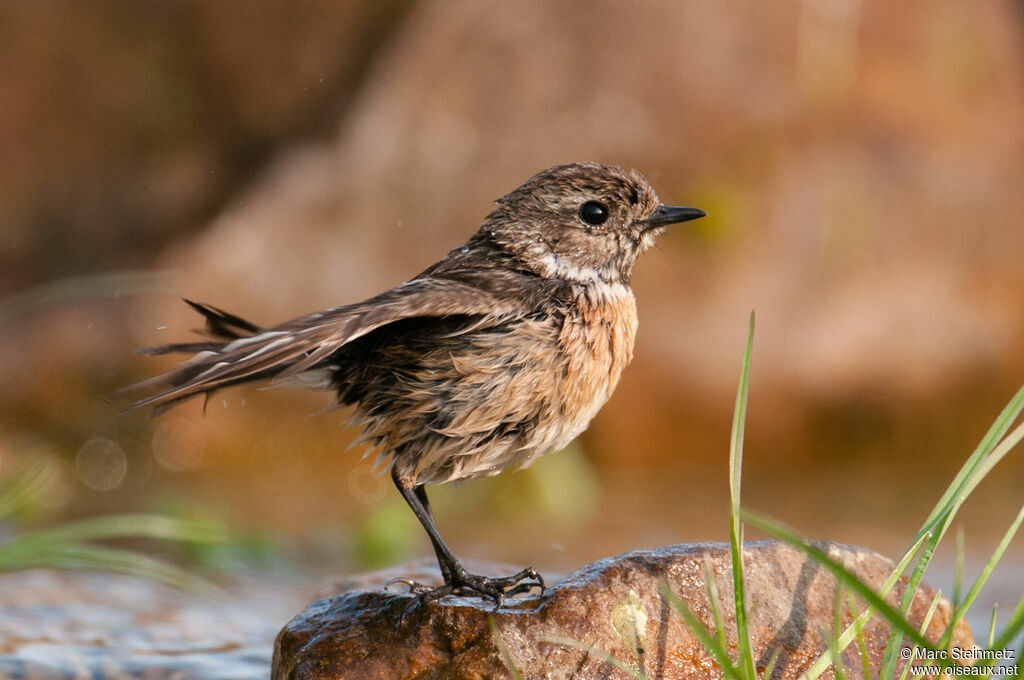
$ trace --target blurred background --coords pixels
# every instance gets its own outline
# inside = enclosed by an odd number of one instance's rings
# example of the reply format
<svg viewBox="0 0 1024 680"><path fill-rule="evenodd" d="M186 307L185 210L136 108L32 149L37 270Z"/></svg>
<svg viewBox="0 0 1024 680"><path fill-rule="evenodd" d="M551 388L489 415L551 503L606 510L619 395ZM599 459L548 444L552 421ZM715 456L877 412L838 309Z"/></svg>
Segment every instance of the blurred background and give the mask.
<svg viewBox="0 0 1024 680"><path fill-rule="evenodd" d="M744 474L744 503L817 538L857 543L893 556L902 550L1024 375L1024 6L1010 0L891 2L864 0L515 3L425 0L191 2L97 1L0 4L0 478L31 462L49 470L46 490L18 508L15 532L111 512L152 511L214 517L232 530L244 564L316 564L337 573L431 555L425 536L394 490L349 443L354 435L325 394L235 389L151 419L111 393L170 365L132 350L187 339L200 321L178 298L203 300L264 325L367 297L413 276L471 234L497 198L548 165L587 159L637 168L648 176L665 202L703 207L711 216L668 233L639 264L633 281L641 318L635 359L611 401L575 445L525 471L433 492L442 530L460 555L562 571L623 551L687 541L728 540L727 456L732 409L750 310L757 314ZM1024 466L1016 454L987 481L962 514L968 553L988 553L1024 500Z"/></svg>

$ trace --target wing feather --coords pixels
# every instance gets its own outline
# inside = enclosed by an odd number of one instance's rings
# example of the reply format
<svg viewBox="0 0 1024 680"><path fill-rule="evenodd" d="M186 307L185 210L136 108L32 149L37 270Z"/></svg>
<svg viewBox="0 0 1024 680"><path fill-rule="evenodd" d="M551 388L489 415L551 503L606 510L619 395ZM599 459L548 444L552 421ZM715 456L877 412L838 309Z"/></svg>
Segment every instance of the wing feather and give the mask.
<svg viewBox="0 0 1024 680"><path fill-rule="evenodd" d="M159 409L191 397L241 383L264 379L283 381L316 367L348 343L390 323L407 318L464 315L480 317L483 323L507 319L525 313L522 296L514 294L509 280L498 286L480 287L480 281L495 282L503 278L467 275L460 278L423 277L398 286L366 301L304 316L264 330L240 318L210 306L189 301L190 305L207 317L207 331L229 342L174 345L156 350L178 351L194 347L203 350L169 371L133 386L128 389L162 387L162 391L137 401L127 408L150 406ZM240 331L252 332L242 337Z"/></svg>

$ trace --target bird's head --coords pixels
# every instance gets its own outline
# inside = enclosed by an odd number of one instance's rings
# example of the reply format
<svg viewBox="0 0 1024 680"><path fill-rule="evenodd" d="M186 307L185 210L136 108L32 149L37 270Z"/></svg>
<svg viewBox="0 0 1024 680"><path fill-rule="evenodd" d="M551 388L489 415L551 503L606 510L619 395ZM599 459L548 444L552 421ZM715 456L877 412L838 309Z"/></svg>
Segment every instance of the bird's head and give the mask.
<svg viewBox="0 0 1024 680"><path fill-rule="evenodd" d="M635 170L593 163L577 163L552 167L535 175L515 190L496 201L498 207L488 216L479 233L520 262L523 266L540 276L585 282L599 281L628 283L636 258L654 243L654 239L668 225L703 217L706 213L696 208L663 206L646 178Z"/></svg>

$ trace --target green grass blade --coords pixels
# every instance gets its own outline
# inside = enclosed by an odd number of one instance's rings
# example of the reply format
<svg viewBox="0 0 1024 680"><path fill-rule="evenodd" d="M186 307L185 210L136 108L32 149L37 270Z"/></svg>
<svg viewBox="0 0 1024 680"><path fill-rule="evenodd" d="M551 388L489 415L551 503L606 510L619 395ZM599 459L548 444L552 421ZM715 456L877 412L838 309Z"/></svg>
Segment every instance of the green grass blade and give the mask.
<svg viewBox="0 0 1024 680"><path fill-rule="evenodd" d="M913 665L909 663L905 665L903 670L899 677L899 680L905 680L909 674L910 669ZM883 676L879 676L880 678Z"/></svg>
<svg viewBox="0 0 1024 680"><path fill-rule="evenodd" d="M130 514L90 519L72 523L20 537L0 548L0 552L16 544L28 546L120 538L140 538L197 543L214 543L224 541L226 536L223 526L208 520L187 519L145 514Z"/></svg>
<svg viewBox="0 0 1024 680"><path fill-rule="evenodd" d="M114 572L153 580L178 589L196 592L206 595L212 595L218 592L212 585L180 568L135 552L95 545L69 544L52 545L44 549L25 554L5 565L7 569L53 568L68 569L95 569Z"/></svg>
<svg viewBox="0 0 1024 680"><path fill-rule="evenodd" d="M984 566L965 598L961 606L954 608L953 615L945 633L939 643L940 648L948 646L953 634L955 626L959 623L973 604L981 589L1002 557L1019 528L1024 520L1024 506L1022 506L1015 519L1004 535L994 552Z"/></svg>
<svg viewBox="0 0 1024 680"><path fill-rule="evenodd" d="M1024 627L1024 597L1022 597L1005 629L1003 631L990 647L993 649L1004 649L1009 647Z"/></svg>
<svg viewBox="0 0 1024 680"><path fill-rule="evenodd" d="M839 630L841 626L843 602L843 584L837 580L833 605L833 623L831 631L822 631L823 639L827 640L833 657L835 660L834 667L834 674L835 680L846 680L847 675L843 658L842 652L838 651L838 642Z"/></svg>
<svg viewBox="0 0 1024 680"><path fill-rule="evenodd" d="M821 629L822 638L828 641L829 648L832 655L836 660L833 665L833 677L837 680L847 680L847 676L844 665L842 653L838 651L836 647L838 643L838 636L833 632L831 635L827 630Z"/></svg>
<svg viewBox="0 0 1024 680"><path fill-rule="evenodd" d="M749 375L755 324L755 316L751 313L747 338L735 404L731 430L729 464L731 509L733 510L730 516L732 535L739 536L742 530L739 510L741 497L742 464L746 414L749 389Z"/></svg>
<svg viewBox="0 0 1024 680"><path fill-rule="evenodd" d="M937 590L922 622L920 629L921 634L923 635L927 629L941 601L943 594L941 590Z"/></svg>
<svg viewBox="0 0 1024 680"><path fill-rule="evenodd" d="M919 530L914 542L922 536L928 537L930 546L923 555L929 559L935 548L944 536L964 501L988 474L1024 437L1024 423L1006 435L1010 427L1024 407L1024 388L1022 388L1004 409L975 451L957 473L956 477ZM918 585L928 562L919 561L910 582Z"/></svg>
<svg viewBox="0 0 1024 680"><path fill-rule="evenodd" d="M852 593L848 593L848 607L851 614L855 616L851 625L854 630L854 636L858 644L858 649L862 667L862 677L866 680L870 678L870 660L867 648L867 644L863 631L863 627L866 619L856 612L858 609L855 597ZM836 645L840 652L845 649L845 645L840 647L842 635L836 639L837 645Z"/></svg>
<svg viewBox="0 0 1024 680"><path fill-rule="evenodd" d="M1012 450L1024 439L1024 422L1015 428L1002 440L991 451L977 466L964 482L960 496L957 503L957 508L968 497L993 468Z"/></svg>
<svg viewBox="0 0 1024 680"><path fill-rule="evenodd" d="M1024 436L1024 425L1018 427L1007 437L1010 428L1024 408L1024 386L1013 397L997 418L975 450L961 468L918 532L912 544L916 543L924 536L928 543L909 580L908 592L913 592L920 583L938 544L942 539L965 500L987 474Z"/></svg>
<svg viewBox="0 0 1024 680"><path fill-rule="evenodd" d="M661 589L661 594L683 619L705 649L709 651L716 660L725 676L734 680L753 680L754 676L744 676L740 668L735 665L730 657L727 645L720 642L718 638L708 630L687 605L667 584L662 584Z"/></svg>
<svg viewBox="0 0 1024 680"><path fill-rule="evenodd" d="M90 568L117 572L150 579L176 588L207 593L216 593L216 588L202 579L191 575L179 568L132 551L91 544L87 541L129 537L201 543L211 543L224 539L224 530L213 522L148 515L123 515L86 520L16 538L0 546L0 572L36 568Z"/></svg>
<svg viewBox="0 0 1024 680"><path fill-rule="evenodd" d="M995 446L1006 434L1024 408L1024 386L1015 394L997 418L975 450L961 468L922 526L914 540L934 529L940 519L956 497L961 494L962 487L969 476L974 473L983 460L987 457Z"/></svg>
<svg viewBox="0 0 1024 680"><path fill-rule="evenodd" d="M919 629L920 633L924 635L942 599L942 592L937 590L930 604L925 616ZM913 664L908 662L904 667L902 675L905 677ZM939 646L942 647L941 643Z"/></svg>
<svg viewBox="0 0 1024 680"><path fill-rule="evenodd" d="M1024 387L1014 397L991 428L983 441L961 469L937 506L917 535L928 535L928 542L910 577L906 591L900 605L900 611L905 614L909 609L912 595L923 580L924 574L938 544L944 536L963 503L986 476L1024 437L1024 423L1018 426L997 443L998 438L1008 430L1024 406ZM892 670L895 666L897 653L902 643L902 633L894 627L888 643L882 666L883 677L891 676Z"/></svg>
<svg viewBox="0 0 1024 680"><path fill-rule="evenodd" d="M993 611L990 623L990 629L988 639L988 649L994 650L1007 649L1024 627L1024 598L1022 598L1014 612L1007 626L997 639L993 640L997 608L993 606ZM997 659L983 659L975 662L975 666L991 668L997 664ZM1020 659L1019 652L1015 659Z"/></svg>
<svg viewBox="0 0 1024 680"><path fill-rule="evenodd" d="M774 651L767 664L764 671L761 676L761 680L770 680L773 676L773 672L774 670L781 652L781 648L776 648Z"/></svg>
<svg viewBox="0 0 1024 680"><path fill-rule="evenodd" d="M900 606L901 613L905 614L909 609L912 595L923 580L924 573L939 542L945 534L963 503L986 476L1024 437L1024 423L1014 429L993 447L988 448L989 440L988 435L976 452L984 454L976 459L974 454L956 476L960 483L944 514L940 513L935 520L938 528L926 533L930 536L927 544L909 580L907 588ZM896 655L901 644L902 634L894 628L889 640L882 667L882 674L890 674L896 663ZM989 432L1004 431L1012 425L1013 419L1008 420L1003 429L1001 421L1005 417L1011 415L1015 418L1021 409L1012 410L1009 404ZM1018 392L1015 399L1022 394Z"/></svg>
<svg viewBox="0 0 1024 680"><path fill-rule="evenodd" d="M498 650L500 658L512 676L514 680L523 680L523 676L515 666L507 647L501 637L493 617L494 616L488 615L488 623L495 645Z"/></svg>
<svg viewBox="0 0 1024 680"><path fill-rule="evenodd" d="M0 482L0 519L15 516L34 506L59 479L59 470L52 456L33 456L29 461L16 467L13 473Z"/></svg>
<svg viewBox="0 0 1024 680"><path fill-rule="evenodd" d="M750 643L748 615L746 605L743 570L743 527L741 519L741 487L743 448L747 404L749 389L749 375L755 324L755 317L753 311L750 316L748 334L737 393L732 425L729 462L730 486L730 543L732 560L735 603L735 612L738 641L739 665L745 677L756 678L755 663Z"/></svg>
<svg viewBox="0 0 1024 680"><path fill-rule="evenodd" d="M895 566L886 580L878 591L879 596L886 597L908 567L915 556L922 548L928 539L928 535L922 535L907 551L901 559ZM870 606L857 616L839 637L839 651L843 651L855 638L859 629L863 626L874 612ZM829 651L825 651L801 677L802 680L815 680L833 664L834 660L831 656Z"/></svg>
<svg viewBox="0 0 1024 680"><path fill-rule="evenodd" d="M703 565L706 587L716 628L716 634L720 645L724 650L728 647L722 606L720 597L711 564L706 554Z"/></svg>
<svg viewBox="0 0 1024 680"><path fill-rule="evenodd" d="M598 658L612 666L628 674L636 680L649 680L646 676L613 656L607 652L586 643L558 636L545 638L545 642L567 646L582 650L593 656Z"/></svg>
<svg viewBox="0 0 1024 680"><path fill-rule="evenodd" d="M748 512L744 512L744 518L747 523L802 551L817 563L832 572L834 576L867 602L878 613L894 627L923 648L937 650L936 646L931 643L897 611L876 593L873 589L858 578L816 546L807 542L791 531L774 522ZM949 660L936 660L944 665L950 665Z"/></svg>
<svg viewBox="0 0 1024 680"><path fill-rule="evenodd" d="M963 526L958 526L956 534L954 575L952 604L955 608L961 604L963 576L965 556L965 540Z"/></svg>

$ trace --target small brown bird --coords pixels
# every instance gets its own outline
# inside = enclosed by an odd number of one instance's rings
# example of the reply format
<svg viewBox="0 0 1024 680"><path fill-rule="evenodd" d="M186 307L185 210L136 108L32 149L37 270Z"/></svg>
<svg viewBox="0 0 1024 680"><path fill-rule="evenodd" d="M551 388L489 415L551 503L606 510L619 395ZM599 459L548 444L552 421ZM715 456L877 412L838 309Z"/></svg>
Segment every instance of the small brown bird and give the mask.
<svg viewBox="0 0 1024 680"><path fill-rule="evenodd" d="M211 341L170 345L142 351L151 354L186 352L195 355L168 372L135 386L164 389L131 405L164 408L188 398L251 381L334 391L341 404L354 406L353 421L362 427L359 441L374 447L403 497L430 537L445 583L435 588L405 580L422 603L452 593L484 595L501 604L504 597L545 585L533 567L507 577L493 578L467 573L441 537L428 501L424 485L496 475L510 466L524 467L541 455L562 448L583 431L610 396L633 353L637 316L629 279L637 258L666 226L706 216L701 209L663 206L640 172L594 163L560 165L539 173L497 202L477 233L413 279L365 301L304 316L266 329L211 306L186 301L204 316Z"/></svg>

